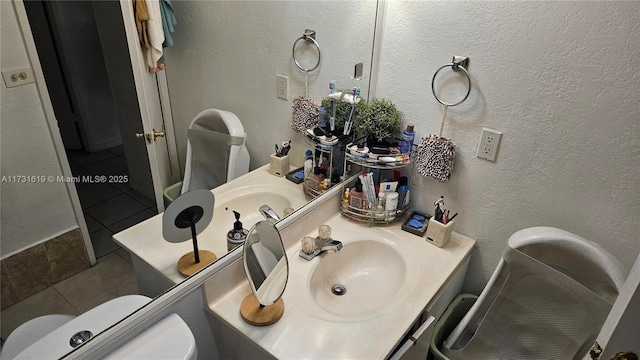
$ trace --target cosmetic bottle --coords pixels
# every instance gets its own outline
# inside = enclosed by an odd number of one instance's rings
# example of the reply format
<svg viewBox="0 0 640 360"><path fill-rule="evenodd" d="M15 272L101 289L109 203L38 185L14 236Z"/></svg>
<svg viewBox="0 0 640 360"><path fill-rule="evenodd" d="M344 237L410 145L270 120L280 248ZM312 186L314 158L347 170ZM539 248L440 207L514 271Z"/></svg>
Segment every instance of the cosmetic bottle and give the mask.
<svg viewBox="0 0 640 360"><path fill-rule="evenodd" d="M385 207L385 202L386 198L385 197L386 193L383 191L379 191L378 196L378 206L382 207L383 210Z"/></svg>
<svg viewBox="0 0 640 360"><path fill-rule="evenodd" d="M328 124L327 119L326 108L321 106L317 109L319 110L318 125L320 128L324 129L329 127Z"/></svg>
<svg viewBox="0 0 640 360"><path fill-rule="evenodd" d="M315 167L312 174L309 179L309 187L313 190L317 192L319 192L324 181L324 176L321 172L321 171L320 167Z"/></svg>
<svg viewBox="0 0 640 360"><path fill-rule="evenodd" d="M398 207L398 202L399 194L396 192L390 192L386 194L385 198L385 211L388 217L387 220L394 220L395 218L395 214Z"/></svg>
<svg viewBox="0 0 640 360"><path fill-rule="evenodd" d="M248 230L243 228L243 224L240 221L240 213L233 211L235 215L236 221L235 221L232 229L227 233L227 242L228 252L243 244L248 234Z"/></svg>
<svg viewBox="0 0 640 360"><path fill-rule="evenodd" d="M344 193L342 202L346 204L349 204L350 200L350 189L348 188L347 187Z"/></svg>
<svg viewBox="0 0 640 360"><path fill-rule="evenodd" d="M405 131L403 131L402 135L402 139L400 147L400 150L402 154L406 154L411 152L413 146L415 135L414 128L414 124L409 123Z"/></svg>
<svg viewBox="0 0 640 360"><path fill-rule="evenodd" d="M385 209L383 205L379 202L375 209L375 218L378 220L384 220L385 218Z"/></svg>
<svg viewBox="0 0 640 360"><path fill-rule="evenodd" d="M357 178L354 189L350 193L350 198L349 203L351 207L360 210L365 209L366 203L366 196L362 190L362 182Z"/></svg>
<svg viewBox="0 0 640 360"><path fill-rule="evenodd" d="M330 180L327 178L325 178L321 185L320 192L323 193L327 191L330 187Z"/></svg>
<svg viewBox="0 0 640 360"><path fill-rule="evenodd" d="M304 170L304 179L309 179L312 173L313 169L313 154L311 150L307 150L305 153Z"/></svg>
<svg viewBox="0 0 640 360"><path fill-rule="evenodd" d="M397 208L399 209L403 209L404 207L410 200L409 194L408 179L405 175L400 178L398 189L398 195Z"/></svg>
<svg viewBox="0 0 640 360"><path fill-rule="evenodd" d="M326 157L324 153L322 153L320 157L319 164L318 166L322 169L326 177L326 173L329 167L329 161L327 157Z"/></svg>

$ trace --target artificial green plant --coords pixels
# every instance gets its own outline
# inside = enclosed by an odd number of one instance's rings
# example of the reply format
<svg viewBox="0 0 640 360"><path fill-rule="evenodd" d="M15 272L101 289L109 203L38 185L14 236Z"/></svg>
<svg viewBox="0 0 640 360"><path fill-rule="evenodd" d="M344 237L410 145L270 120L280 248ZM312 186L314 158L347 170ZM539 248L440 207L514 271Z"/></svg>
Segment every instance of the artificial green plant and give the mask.
<svg viewBox="0 0 640 360"><path fill-rule="evenodd" d="M399 137L402 127L402 120L403 114L389 99L379 98L371 101L362 109L356 113L356 117L355 128L357 133L368 138L372 138L378 142L382 142L388 139Z"/></svg>

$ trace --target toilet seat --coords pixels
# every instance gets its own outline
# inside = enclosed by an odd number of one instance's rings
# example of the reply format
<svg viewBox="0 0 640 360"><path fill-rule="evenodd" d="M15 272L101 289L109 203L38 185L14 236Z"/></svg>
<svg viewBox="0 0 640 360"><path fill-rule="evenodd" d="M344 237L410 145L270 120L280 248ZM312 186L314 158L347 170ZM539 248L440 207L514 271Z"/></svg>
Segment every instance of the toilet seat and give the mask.
<svg viewBox="0 0 640 360"><path fill-rule="evenodd" d="M46 315L32 319L24 323L14 330L6 340L0 353L0 359L2 360L15 358L16 356L41 338L52 332L61 326L74 319L77 316L69 315L53 314L55 315Z"/></svg>

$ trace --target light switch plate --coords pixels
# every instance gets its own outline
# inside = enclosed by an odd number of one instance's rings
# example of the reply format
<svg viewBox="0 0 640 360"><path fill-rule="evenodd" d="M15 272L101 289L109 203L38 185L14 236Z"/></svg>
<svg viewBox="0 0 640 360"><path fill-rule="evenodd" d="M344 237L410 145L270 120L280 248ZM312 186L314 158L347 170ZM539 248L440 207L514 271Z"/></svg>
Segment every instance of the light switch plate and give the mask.
<svg viewBox="0 0 640 360"><path fill-rule="evenodd" d="M21 85L32 83L34 82L34 76L31 68L27 67L22 68L16 68L12 69L2 70L2 74L6 87L10 88Z"/></svg>

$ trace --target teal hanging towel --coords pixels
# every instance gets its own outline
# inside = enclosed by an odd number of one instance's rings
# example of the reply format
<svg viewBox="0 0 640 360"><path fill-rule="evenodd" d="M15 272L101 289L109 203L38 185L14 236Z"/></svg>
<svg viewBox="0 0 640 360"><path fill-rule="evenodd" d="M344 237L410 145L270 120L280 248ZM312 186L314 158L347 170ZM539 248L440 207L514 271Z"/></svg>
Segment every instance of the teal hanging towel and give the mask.
<svg viewBox="0 0 640 360"><path fill-rule="evenodd" d="M160 8L162 21L163 31L165 39L163 43L163 47L170 47L174 45L174 42L171 35L175 30L174 27L177 23L174 14L171 2L170 0L160 0Z"/></svg>

